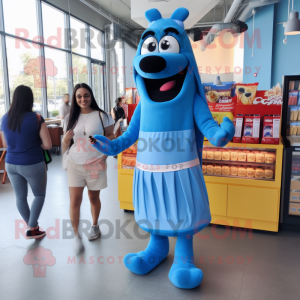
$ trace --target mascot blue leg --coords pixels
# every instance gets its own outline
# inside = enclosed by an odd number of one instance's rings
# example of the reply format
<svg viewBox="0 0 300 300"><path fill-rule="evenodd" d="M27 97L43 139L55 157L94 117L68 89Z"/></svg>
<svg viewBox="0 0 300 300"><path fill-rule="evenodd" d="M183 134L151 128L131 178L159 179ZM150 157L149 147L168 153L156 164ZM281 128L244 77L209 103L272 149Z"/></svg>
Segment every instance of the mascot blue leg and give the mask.
<svg viewBox="0 0 300 300"><path fill-rule="evenodd" d="M175 252L175 257L174 262L169 273L169 278L174 285L179 288L186 289L191 289L197 287L201 282L203 278L203 274L201 270L197 268L194 263L193 244L193 239L192 235L189 239L184 236L179 236L176 243Z"/></svg>
<svg viewBox="0 0 300 300"><path fill-rule="evenodd" d="M166 258L169 252L169 241L167 236L163 236L151 234L150 240L147 248L143 251L136 253L131 253L126 255L124 259L124 263L127 268L134 273L141 275L145 275L156 267L160 263Z"/></svg>

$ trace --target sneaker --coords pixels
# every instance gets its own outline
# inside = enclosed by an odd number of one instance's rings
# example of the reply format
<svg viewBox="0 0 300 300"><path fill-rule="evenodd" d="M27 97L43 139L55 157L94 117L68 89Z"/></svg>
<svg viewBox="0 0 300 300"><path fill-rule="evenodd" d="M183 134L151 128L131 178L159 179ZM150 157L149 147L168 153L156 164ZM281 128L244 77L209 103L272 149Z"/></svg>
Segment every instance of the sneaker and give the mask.
<svg viewBox="0 0 300 300"><path fill-rule="evenodd" d="M84 248L81 237L77 235L75 237L75 242L74 246L76 255L78 255L84 251Z"/></svg>
<svg viewBox="0 0 300 300"><path fill-rule="evenodd" d="M99 228L99 225L93 225L90 231L88 238L90 241L93 240L97 239L100 236L101 232Z"/></svg>
<svg viewBox="0 0 300 300"><path fill-rule="evenodd" d="M41 231L40 232L39 227L38 225L35 229L31 230L27 230L26 235L26 239L38 239L44 237L46 235L45 231Z"/></svg>

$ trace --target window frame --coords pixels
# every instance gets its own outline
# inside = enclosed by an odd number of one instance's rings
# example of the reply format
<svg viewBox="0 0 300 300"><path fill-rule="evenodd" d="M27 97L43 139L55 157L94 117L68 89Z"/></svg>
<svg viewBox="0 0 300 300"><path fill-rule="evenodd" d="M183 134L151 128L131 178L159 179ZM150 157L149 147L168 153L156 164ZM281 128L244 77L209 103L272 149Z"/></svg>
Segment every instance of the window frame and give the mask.
<svg viewBox="0 0 300 300"><path fill-rule="evenodd" d="M90 38L90 28L100 31L105 37L104 31L68 12L45 0L35 0L36 5L37 21L38 35L43 37L43 42L39 42L24 38L5 32L5 28L3 4L3 0L0 0L0 33L2 57L3 77L3 81L5 105L5 112L9 111L10 103L10 96L9 79L7 59L6 37L10 37L32 43L40 46L39 54L42 58L42 67L45 67L45 47L51 48L57 50L67 52L67 65L68 71L67 73L68 89L70 96L73 91L73 72L69 72L73 66L72 55L75 54L87 59L88 63L88 84L92 87L92 61L97 61L102 65L106 65L106 52L104 46L104 52L103 61L98 60L91 57ZM43 43L44 42L43 21L42 3L44 3L63 13L64 15L66 33L65 36L66 48L61 48ZM87 46L86 55L79 54L72 51L71 46L71 17L85 24L85 28L87 33L86 42L87 40ZM43 117L47 118L49 113L47 105L48 101L47 96L47 86L41 88L42 90L42 113ZM104 107L107 108L107 101L104 76L102 84L103 88L103 97Z"/></svg>

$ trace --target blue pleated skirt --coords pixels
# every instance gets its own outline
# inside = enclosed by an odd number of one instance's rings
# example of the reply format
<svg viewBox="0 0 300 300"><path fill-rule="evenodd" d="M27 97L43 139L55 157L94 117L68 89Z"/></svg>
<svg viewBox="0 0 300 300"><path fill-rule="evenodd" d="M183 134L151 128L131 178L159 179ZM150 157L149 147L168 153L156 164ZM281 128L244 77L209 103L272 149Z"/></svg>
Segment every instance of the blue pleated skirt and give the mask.
<svg viewBox="0 0 300 300"><path fill-rule="evenodd" d="M178 171L170 172L154 172L144 171L136 168L134 173L133 192L133 203L135 210L135 218L139 226L146 231L151 233L169 236L175 236L187 234L194 234L201 230L209 224L211 219L208 197L204 180L201 166L199 165L194 167Z"/></svg>

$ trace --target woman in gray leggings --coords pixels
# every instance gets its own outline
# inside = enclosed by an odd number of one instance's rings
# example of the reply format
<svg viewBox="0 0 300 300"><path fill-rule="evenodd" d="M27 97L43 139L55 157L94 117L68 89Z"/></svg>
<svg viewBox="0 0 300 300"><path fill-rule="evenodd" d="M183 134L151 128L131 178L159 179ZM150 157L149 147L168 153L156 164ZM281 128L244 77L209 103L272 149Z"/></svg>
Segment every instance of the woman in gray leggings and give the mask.
<svg viewBox="0 0 300 300"><path fill-rule="evenodd" d="M42 117L38 120L37 114L32 111L34 98L32 91L29 87L21 85L17 87L14 93L12 104L7 114L3 116L1 124L1 134L4 145L7 149L6 162L6 169L10 180L15 192L17 207L22 217L28 226L26 234L26 238L40 238L44 236L46 232L39 230L38 221L45 199L47 179L47 172L42 149L46 150L51 148L52 145L48 129ZM27 199L28 189L28 183L35 197L33 201L30 210Z"/></svg>

